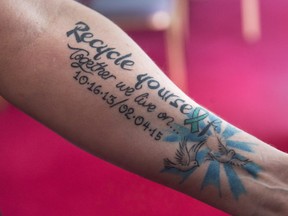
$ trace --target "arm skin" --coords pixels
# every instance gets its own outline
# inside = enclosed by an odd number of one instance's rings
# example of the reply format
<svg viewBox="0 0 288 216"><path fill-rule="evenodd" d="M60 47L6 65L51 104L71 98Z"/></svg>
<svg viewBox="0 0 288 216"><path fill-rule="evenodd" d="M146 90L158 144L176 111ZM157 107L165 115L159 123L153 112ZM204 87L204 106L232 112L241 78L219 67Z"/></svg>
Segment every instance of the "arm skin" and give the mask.
<svg viewBox="0 0 288 216"><path fill-rule="evenodd" d="M187 194L213 206L234 215L288 215L287 199L288 195L288 174L287 169L288 159L287 155L233 126L203 108L178 89L126 34L103 16L73 1L7 0L0 3L2 10L0 28L0 93L8 100L33 117L49 127L78 146L93 154L128 170Z"/></svg>

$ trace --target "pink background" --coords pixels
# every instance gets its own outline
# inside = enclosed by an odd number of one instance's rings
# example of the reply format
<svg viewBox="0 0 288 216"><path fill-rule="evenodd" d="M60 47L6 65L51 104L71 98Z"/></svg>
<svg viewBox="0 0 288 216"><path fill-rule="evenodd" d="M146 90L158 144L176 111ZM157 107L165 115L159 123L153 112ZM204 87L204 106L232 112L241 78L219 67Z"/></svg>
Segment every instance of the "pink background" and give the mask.
<svg viewBox="0 0 288 216"><path fill-rule="evenodd" d="M10 105L6 110L0 113L0 209L4 216L65 215L169 215L224 216L224 213L177 192L154 183L109 164L75 147L65 140ZM211 1L191 1L190 8L190 36L187 45L189 91L189 95L197 101L230 122L284 151L288 151L288 46L288 2L284 0L273 1L261 0L262 26L262 40L254 45L249 45L242 40L240 25L240 2L235 0L215 0ZM143 32L129 33L148 53L163 70L167 67L162 33Z"/></svg>

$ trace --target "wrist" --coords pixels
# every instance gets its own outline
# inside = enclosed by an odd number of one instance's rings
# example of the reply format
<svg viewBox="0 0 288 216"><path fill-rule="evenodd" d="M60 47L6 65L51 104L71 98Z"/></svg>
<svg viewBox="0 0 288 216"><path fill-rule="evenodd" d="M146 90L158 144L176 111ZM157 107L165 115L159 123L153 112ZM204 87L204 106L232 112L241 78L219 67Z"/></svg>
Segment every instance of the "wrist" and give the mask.
<svg viewBox="0 0 288 216"><path fill-rule="evenodd" d="M256 215L287 215L288 213L287 196L288 198L288 181L287 183L288 176L288 172L286 168L288 163L288 155L275 149L275 153L269 154L269 157L263 158L263 165L265 162L265 170L262 175L258 176L261 177L258 179L256 184L259 189L255 192L259 193L256 195L258 200L259 206L256 210Z"/></svg>

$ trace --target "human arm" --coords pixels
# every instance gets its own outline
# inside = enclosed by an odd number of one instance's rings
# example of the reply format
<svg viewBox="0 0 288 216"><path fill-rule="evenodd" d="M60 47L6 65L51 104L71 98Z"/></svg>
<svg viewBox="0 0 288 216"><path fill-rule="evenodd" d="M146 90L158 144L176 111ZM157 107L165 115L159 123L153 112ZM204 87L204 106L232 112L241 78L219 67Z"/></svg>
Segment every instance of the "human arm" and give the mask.
<svg viewBox="0 0 288 216"><path fill-rule="evenodd" d="M282 181L284 189L285 178L279 177L275 178L277 169L282 170L286 163L285 155L242 132L237 133L238 138L257 145L249 145L254 152L245 152L233 147L236 152L243 154L248 159L262 168L256 180L246 173L244 168L234 167L245 188L247 194L241 193L237 202L230 188L225 175L224 165L220 162L221 172L221 184L222 198L219 197L218 187L212 185L205 187L201 190L210 162L217 164L215 160L205 160L199 167L195 167L193 173L180 185L184 172L170 168L161 173L164 167L163 159L168 159L174 163L177 162L174 158L182 138L189 136L187 144L189 148L201 141L207 139L215 128L211 125L203 135L197 136L214 120L212 112L203 121L199 121L201 131L190 133L193 123L184 125L184 121L188 119L188 112L192 115L198 105L177 89L145 55L120 31L105 19L71 3L63 3L58 13L54 3L44 6L53 8L53 13L45 10L49 15L49 19L44 17L40 7L36 11L42 16L43 20L33 19L26 28L20 21L14 34L10 32L8 39L12 38L9 47L13 47L12 57L1 75L1 91L5 97L73 142L88 150L125 168L182 191L236 215L238 210L249 210L251 214L256 207L260 207L262 203L250 202L260 195L266 203L268 198L259 193L261 186L255 187L258 183L265 183L263 176L271 175L274 181ZM67 37L66 32L75 29L77 21L84 21L89 27L95 38L99 38L122 54L132 53L132 59L135 63L133 71L125 71L104 55L100 59L110 64L108 70L113 72L117 79L111 78L105 80L96 75L87 75L93 82L99 82L102 86L103 95L95 94L87 89L89 84L80 85L79 80L74 79L79 68L72 68L70 64L75 63L75 59L69 59L74 51L66 47L68 42L76 46L89 51L92 58L96 51L83 42L77 43L74 33ZM123 99L131 98L126 103L133 108L136 115L146 118L142 125L134 125L134 121L118 111L120 107L115 106L109 109L109 104L101 99L108 91ZM149 93L149 102L158 105L154 112L150 112L135 103L134 98L144 93ZM128 97L114 87L115 86L120 80L135 88L143 86ZM146 119L150 121L150 127L162 129L164 135L161 141L155 141L156 135L151 139L147 128L144 132ZM151 89L151 86L157 86L157 82L179 98L175 96L162 100L158 95L160 89ZM216 139L208 139L208 143L204 144L198 150L208 154L213 147L212 143L218 144ZM174 118L174 124L167 125L172 119L168 118L164 121L160 121L157 117L160 112L166 112L169 116ZM17 35L21 27L29 30L29 35L25 37ZM171 125L177 128L182 125L179 137L170 129ZM226 124L223 120L215 126L225 129ZM270 166L261 161L260 155L264 155ZM274 193L278 198L276 203L281 203L281 195ZM31 28L38 21L40 28ZM171 105L177 98L178 107ZM17 47L16 42L19 42L20 51L16 53ZM274 198L269 201L275 207ZM177 176L168 171L176 171ZM206 113L203 111L195 117ZM154 78L143 80L149 76ZM194 106L189 111L189 105ZM256 182L253 186L250 181ZM81 34L89 31L78 32ZM33 35L37 37L35 42ZM25 44L26 48L22 49Z"/></svg>

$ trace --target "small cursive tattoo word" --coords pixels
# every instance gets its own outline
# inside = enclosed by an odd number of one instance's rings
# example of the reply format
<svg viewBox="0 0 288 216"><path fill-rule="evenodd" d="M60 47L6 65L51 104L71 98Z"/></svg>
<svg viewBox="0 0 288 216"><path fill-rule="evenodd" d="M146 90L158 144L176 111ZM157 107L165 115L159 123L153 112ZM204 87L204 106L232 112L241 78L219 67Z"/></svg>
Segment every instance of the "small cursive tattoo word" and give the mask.
<svg viewBox="0 0 288 216"><path fill-rule="evenodd" d="M122 54L113 47L108 46L104 41L98 38L95 38L93 33L89 32L90 28L87 24L82 21L75 23L76 26L71 30L70 30L66 33L67 37L74 36L77 43L85 43L89 44L90 48L94 49L96 52L93 58L95 60L99 60L103 58L101 57L106 57L106 59L113 61L114 65L120 66L121 69L130 71L135 63L131 58L132 57L132 53L124 54Z"/></svg>
<svg viewBox="0 0 288 216"><path fill-rule="evenodd" d="M72 47L69 43L68 48L75 51L70 55L70 59L74 61L71 63L71 67L81 69L83 72L91 74L96 74L100 77L105 80L112 78L112 79L116 79L116 76L106 69L108 65L104 62L99 62L92 59L89 56L90 53L86 50L81 48Z"/></svg>

